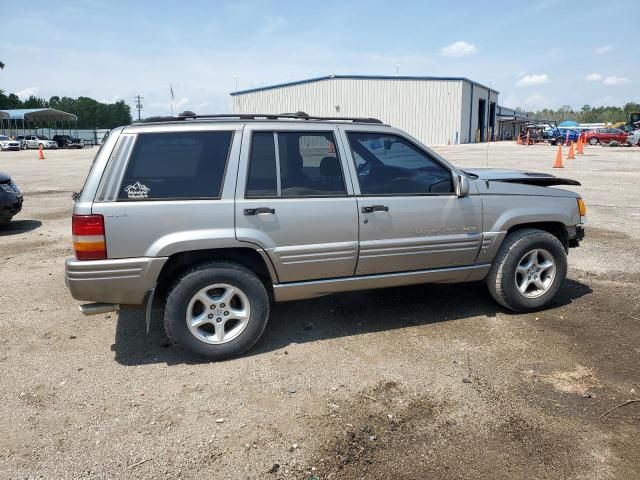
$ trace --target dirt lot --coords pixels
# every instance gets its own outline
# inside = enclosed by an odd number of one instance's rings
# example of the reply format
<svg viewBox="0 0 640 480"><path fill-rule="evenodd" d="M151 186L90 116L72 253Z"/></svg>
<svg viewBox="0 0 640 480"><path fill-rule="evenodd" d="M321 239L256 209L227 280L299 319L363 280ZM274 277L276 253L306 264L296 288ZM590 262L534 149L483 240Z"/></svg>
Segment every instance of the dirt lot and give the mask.
<svg viewBox="0 0 640 480"><path fill-rule="evenodd" d="M8 230L0 232L0 329L0 478L110 478L331 479L533 479L640 479L640 403L630 403L600 418L608 410L640 395L640 195L640 148L594 148L556 173L579 180L589 210L587 238L582 247L571 251L569 277L554 305L544 312L515 316L497 306L481 284L423 286L348 294L276 305L264 339L245 357L217 364L195 363L169 345L157 319L147 337L142 312L132 310L84 318L64 286L63 260L70 255L71 192L80 188L95 151L53 151L41 162L34 151L0 153L0 170L9 172L25 192L25 208ZM523 147L511 144L438 147L438 151L460 166L508 167L550 172L555 148L544 146Z"/></svg>

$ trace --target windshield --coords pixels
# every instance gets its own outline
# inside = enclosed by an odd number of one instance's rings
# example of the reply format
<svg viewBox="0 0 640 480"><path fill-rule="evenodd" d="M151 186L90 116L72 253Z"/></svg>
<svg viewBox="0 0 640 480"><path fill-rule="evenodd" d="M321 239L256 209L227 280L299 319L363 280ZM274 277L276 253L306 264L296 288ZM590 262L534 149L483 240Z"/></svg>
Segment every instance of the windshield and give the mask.
<svg viewBox="0 0 640 480"><path fill-rule="evenodd" d="M0 141L6 141L10 140L9 137L0 135Z"/></svg>
<svg viewBox="0 0 640 480"><path fill-rule="evenodd" d="M48 140L48 137L47 137L43 135L36 135L36 137L40 140Z"/></svg>

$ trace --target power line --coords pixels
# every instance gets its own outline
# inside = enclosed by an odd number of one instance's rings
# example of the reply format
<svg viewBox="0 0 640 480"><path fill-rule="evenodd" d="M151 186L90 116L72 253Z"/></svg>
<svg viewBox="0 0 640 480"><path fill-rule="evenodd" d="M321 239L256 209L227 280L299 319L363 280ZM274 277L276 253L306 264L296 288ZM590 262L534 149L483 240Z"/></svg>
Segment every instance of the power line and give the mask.
<svg viewBox="0 0 640 480"><path fill-rule="evenodd" d="M134 97L136 101L135 106L138 112L138 119L140 122L141 118L141 110L143 109L143 105L142 103L143 97L139 95L137 95Z"/></svg>

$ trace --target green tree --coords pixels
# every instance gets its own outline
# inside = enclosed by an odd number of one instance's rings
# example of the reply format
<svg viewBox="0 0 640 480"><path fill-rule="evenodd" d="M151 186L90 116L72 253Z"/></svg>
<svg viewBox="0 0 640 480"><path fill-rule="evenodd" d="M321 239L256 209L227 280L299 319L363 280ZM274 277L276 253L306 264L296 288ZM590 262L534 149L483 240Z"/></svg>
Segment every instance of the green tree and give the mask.
<svg viewBox="0 0 640 480"><path fill-rule="evenodd" d="M0 90L0 109L41 108L52 108L74 114L78 117L78 128L84 129L105 128L114 128L118 126L130 124L132 120L130 107L122 100L112 103L103 103L88 97L80 97L76 98L53 96L48 100L32 96L22 102L15 94L6 95L4 91Z"/></svg>

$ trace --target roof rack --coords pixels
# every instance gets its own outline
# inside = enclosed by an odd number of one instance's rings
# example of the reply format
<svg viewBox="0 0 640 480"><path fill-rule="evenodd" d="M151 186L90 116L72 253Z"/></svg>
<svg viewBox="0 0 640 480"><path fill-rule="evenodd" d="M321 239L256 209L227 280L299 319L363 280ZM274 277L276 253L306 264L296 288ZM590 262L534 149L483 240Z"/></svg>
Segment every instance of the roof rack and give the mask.
<svg viewBox="0 0 640 480"><path fill-rule="evenodd" d="M358 123L368 123L383 124L381 120L374 118L346 117L331 117L311 116L303 112L275 114L206 114L198 115L193 112L185 111L176 116L159 116L151 117L132 123L148 123L167 122L182 121L194 119L235 119L244 120L265 119L269 120L286 119L310 120L317 121L348 121Z"/></svg>

